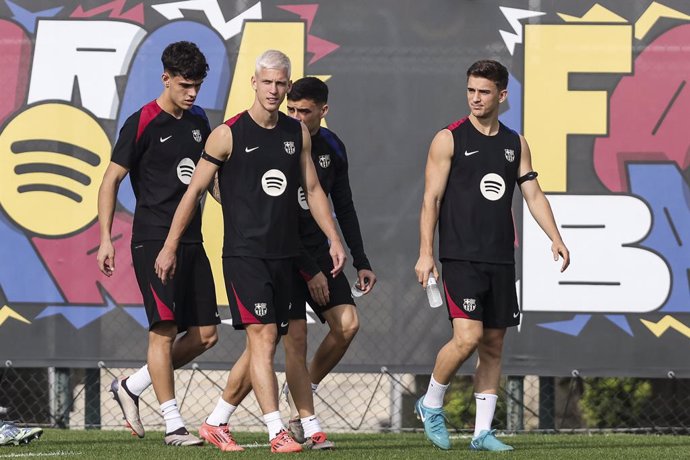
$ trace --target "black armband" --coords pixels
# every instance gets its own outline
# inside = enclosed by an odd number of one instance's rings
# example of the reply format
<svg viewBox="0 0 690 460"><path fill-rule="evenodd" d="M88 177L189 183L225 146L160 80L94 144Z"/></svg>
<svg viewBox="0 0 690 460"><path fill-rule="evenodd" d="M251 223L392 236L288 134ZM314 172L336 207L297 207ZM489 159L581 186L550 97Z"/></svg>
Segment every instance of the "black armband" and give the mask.
<svg viewBox="0 0 690 460"><path fill-rule="evenodd" d="M534 171L530 171L517 179L517 184L520 185L527 181L534 180L538 177L538 173Z"/></svg>
<svg viewBox="0 0 690 460"><path fill-rule="evenodd" d="M200 157L219 167L223 166L223 161L220 160L208 154L203 150Z"/></svg>

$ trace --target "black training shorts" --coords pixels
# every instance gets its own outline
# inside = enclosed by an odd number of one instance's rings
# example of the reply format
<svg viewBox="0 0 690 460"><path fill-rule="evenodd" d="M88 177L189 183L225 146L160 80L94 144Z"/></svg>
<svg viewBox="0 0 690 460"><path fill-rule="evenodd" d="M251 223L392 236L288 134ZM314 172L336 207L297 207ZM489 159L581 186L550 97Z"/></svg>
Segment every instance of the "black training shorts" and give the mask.
<svg viewBox="0 0 690 460"><path fill-rule="evenodd" d="M461 318L482 321L485 328L504 328L518 325L520 321L520 312L517 300L515 280L515 269L513 264L497 264L456 260L446 260L442 262L443 287L445 291L446 303L450 319Z"/></svg>
<svg viewBox="0 0 690 460"><path fill-rule="evenodd" d="M174 277L164 285L155 273L155 261L165 242L154 240L131 244L133 266L138 284L142 294L150 329L159 321L172 321L177 324L179 333L191 326L200 326L215 325L220 323L211 266L201 243L181 243L177 251L177 262Z"/></svg>
<svg viewBox="0 0 690 460"><path fill-rule="evenodd" d="M293 258L281 259L266 259L250 257L223 257L223 270L233 325L234 329L244 329L247 324L277 324L279 335L286 335L288 326L289 312L291 306L291 301L293 262Z"/></svg>

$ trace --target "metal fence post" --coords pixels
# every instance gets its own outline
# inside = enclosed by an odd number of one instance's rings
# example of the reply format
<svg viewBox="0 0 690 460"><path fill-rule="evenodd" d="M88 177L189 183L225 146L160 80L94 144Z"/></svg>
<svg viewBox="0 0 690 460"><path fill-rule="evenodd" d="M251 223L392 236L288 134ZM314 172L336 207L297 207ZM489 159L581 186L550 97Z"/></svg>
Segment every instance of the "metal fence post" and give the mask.
<svg viewBox="0 0 690 460"><path fill-rule="evenodd" d="M398 433L402 431L403 405L403 389L400 383L401 374L393 374L390 379L390 408L391 412L390 423L391 424L390 428L391 432ZM387 372L387 368L382 367L381 372Z"/></svg>
<svg viewBox="0 0 690 460"><path fill-rule="evenodd" d="M551 430L555 429L555 377L539 377L539 429L547 430Z"/></svg>
<svg viewBox="0 0 690 460"><path fill-rule="evenodd" d="M51 413L51 418L56 427L61 428L68 428L72 397L71 399L70 368L59 368L51 367L49 371L49 390L51 397L50 403Z"/></svg>
<svg viewBox="0 0 690 460"><path fill-rule="evenodd" d="M509 376L507 379L507 386L506 390L507 396L507 427L508 431L520 431L524 430L524 413L523 409L524 391L524 377L520 376Z"/></svg>
<svg viewBox="0 0 690 460"><path fill-rule="evenodd" d="M100 385L100 368L90 368L85 370L85 380L84 384L85 388L85 425L86 429L100 429L101 423Z"/></svg>

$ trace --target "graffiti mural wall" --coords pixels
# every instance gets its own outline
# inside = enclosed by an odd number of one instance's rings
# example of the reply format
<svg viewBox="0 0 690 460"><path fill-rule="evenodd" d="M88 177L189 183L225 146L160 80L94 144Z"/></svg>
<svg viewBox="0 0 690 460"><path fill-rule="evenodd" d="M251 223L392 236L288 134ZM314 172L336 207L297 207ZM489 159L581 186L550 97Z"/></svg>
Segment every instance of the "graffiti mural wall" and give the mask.
<svg viewBox="0 0 690 460"><path fill-rule="evenodd" d="M99 241L96 203L99 184L124 119L161 92L160 53L168 43L182 39L197 42L212 67L197 100L215 126L250 105L254 96L249 83L255 57L267 48L279 48L292 58L293 79L312 74L327 81L331 89L329 125L346 143L350 160L350 176L368 253L380 280L375 292L358 302L364 325L341 369L377 370L382 364L401 371L428 372L438 347L451 333L444 311L429 310L412 272L418 249L418 217L423 188L423 170L429 142L437 130L466 114L465 69L478 58L500 59L510 70L509 100L501 115L502 121L527 136L542 189L547 193L574 263L563 275L550 257L550 245L517 194L514 201L518 295L521 300L522 325L509 336L505 365L507 373L569 375L574 368L588 375L690 375L686 352L690 339L690 7L684 1L558 1L395 1L303 2L193 0L171 1L52 1L0 0L0 75L5 89L0 111L0 357L19 366L94 366L100 359L112 365L139 365L145 357L147 324L132 267L129 248L134 198L129 182L122 183L113 230L117 256L116 275L109 279L99 273L95 259ZM213 265L219 303L227 306L221 267L222 218L218 204L209 199L202 210L205 245ZM245 338L230 327L227 309L222 307L221 343L200 359L208 367L225 367L240 354ZM311 341L324 333L310 318Z"/></svg>

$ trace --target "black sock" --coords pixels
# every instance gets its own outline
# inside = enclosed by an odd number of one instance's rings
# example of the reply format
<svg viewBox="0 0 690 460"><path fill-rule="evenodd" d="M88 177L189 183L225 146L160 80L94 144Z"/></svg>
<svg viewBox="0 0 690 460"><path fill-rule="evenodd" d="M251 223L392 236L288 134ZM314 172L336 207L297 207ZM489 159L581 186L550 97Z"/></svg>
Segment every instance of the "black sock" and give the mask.
<svg viewBox="0 0 690 460"><path fill-rule="evenodd" d="M185 427L181 427L176 430L170 433L166 433L166 436L175 434L176 435L188 435L189 433Z"/></svg>

